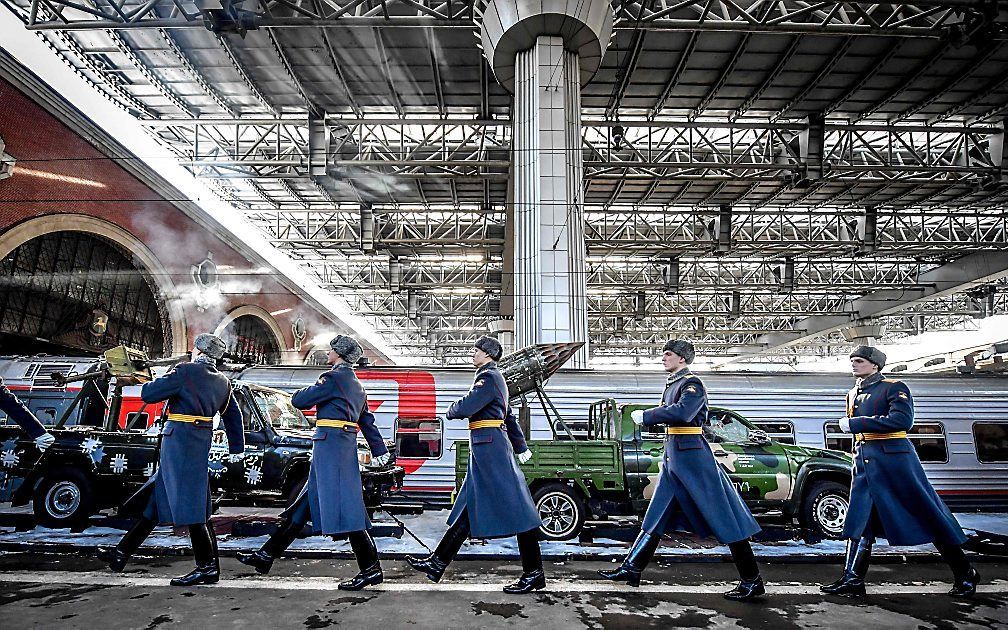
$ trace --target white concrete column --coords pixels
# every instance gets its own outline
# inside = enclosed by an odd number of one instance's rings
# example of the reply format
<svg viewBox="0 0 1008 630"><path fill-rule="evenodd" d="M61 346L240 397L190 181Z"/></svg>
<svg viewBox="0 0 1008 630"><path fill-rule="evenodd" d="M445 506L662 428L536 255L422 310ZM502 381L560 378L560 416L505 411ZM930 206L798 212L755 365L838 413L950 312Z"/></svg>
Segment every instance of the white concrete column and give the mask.
<svg viewBox="0 0 1008 630"><path fill-rule="evenodd" d="M573 367L587 367L588 341L583 199L583 162L581 148L580 88L596 74L612 32L614 14L608 0L479 0L477 7L482 47L499 82L514 94L512 175L514 253L513 257L515 346L519 349L533 344L578 341L586 343L570 361Z"/></svg>
<svg viewBox="0 0 1008 630"><path fill-rule="evenodd" d="M561 37L540 35L531 49L517 53L515 68L515 103L513 120L515 213L515 312L516 346L520 348L537 343L587 341L586 285L583 210L580 102L580 83L577 54L565 50ZM573 367L587 366L587 344L572 359Z"/></svg>

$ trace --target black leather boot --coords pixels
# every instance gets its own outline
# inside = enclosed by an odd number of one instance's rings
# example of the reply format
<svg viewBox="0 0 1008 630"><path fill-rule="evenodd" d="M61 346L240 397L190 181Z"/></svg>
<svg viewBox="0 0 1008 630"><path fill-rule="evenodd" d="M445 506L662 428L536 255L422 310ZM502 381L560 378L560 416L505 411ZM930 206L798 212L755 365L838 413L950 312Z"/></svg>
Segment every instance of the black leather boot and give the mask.
<svg viewBox="0 0 1008 630"><path fill-rule="evenodd" d="M259 574L267 574L270 570L275 559L281 555L299 535L305 524L291 519L283 520L276 530L257 552L250 553L240 552L235 555L240 563L253 567Z"/></svg>
<svg viewBox="0 0 1008 630"><path fill-rule="evenodd" d="M828 585L821 586L820 589L823 593L848 597L862 597L866 594L864 581L869 565L872 546L872 541L867 538L862 538L858 541L848 540L845 567L842 576L836 581Z"/></svg>
<svg viewBox="0 0 1008 630"><path fill-rule="evenodd" d="M201 584L213 584L219 581L220 573L217 559L213 551L213 543L209 529L206 523L195 525L189 525L189 531L196 563L196 568L184 576L170 580L172 586L191 586Z"/></svg>
<svg viewBox="0 0 1008 630"><path fill-rule="evenodd" d="M738 585L731 590L723 594L723 598L734 601L748 601L759 597L765 594L765 586L761 577L749 540L744 540L730 544L729 548L741 579Z"/></svg>
<svg viewBox="0 0 1008 630"><path fill-rule="evenodd" d="M156 525L155 521L145 518L140 518L123 537L115 547L99 546L96 554L97 558L107 563L110 569L115 572L122 572L130 558L153 530Z"/></svg>
<svg viewBox="0 0 1008 630"><path fill-rule="evenodd" d="M468 537L469 531L468 518L464 516L445 532L444 536L432 554L423 558L409 556L406 560L412 568L425 574L432 582L439 582L448 565L458 552Z"/></svg>
<svg viewBox="0 0 1008 630"><path fill-rule="evenodd" d="M531 572L523 572L522 576L515 582L503 588L503 592L510 594L525 594L545 588L546 582L543 569L539 569Z"/></svg>
<svg viewBox="0 0 1008 630"><path fill-rule="evenodd" d="M360 571L354 578L338 583L338 590L357 591L369 586L380 584L384 580L374 539L367 530L349 533L348 538L357 560Z"/></svg>
<svg viewBox="0 0 1008 630"><path fill-rule="evenodd" d="M723 594L723 598L734 601L748 601L760 597L766 593L762 576L758 575L754 578L750 579L742 579L736 587L729 591Z"/></svg>
<svg viewBox="0 0 1008 630"><path fill-rule="evenodd" d="M599 570L598 572L602 577L614 581L624 581L630 586L635 587L639 586L642 572L651 559L660 542L660 535L651 534L642 530L638 536L620 567L614 570Z"/></svg>
<svg viewBox="0 0 1008 630"><path fill-rule="evenodd" d="M953 587L948 592L949 596L960 598L969 598L975 595L977 585L979 581L979 574L966 557L961 545L935 541L934 544L945 562L949 565L954 577Z"/></svg>
<svg viewBox="0 0 1008 630"><path fill-rule="evenodd" d="M966 574L960 578L956 578L952 588L948 591L948 595L958 598L970 598L974 596L980 579L979 573L975 568L971 566Z"/></svg>
<svg viewBox="0 0 1008 630"><path fill-rule="evenodd" d="M522 576L514 583L504 587L503 592L511 594L524 594L545 588L546 582L542 563L541 550L539 544L539 528L517 534L518 548L521 556L523 571Z"/></svg>

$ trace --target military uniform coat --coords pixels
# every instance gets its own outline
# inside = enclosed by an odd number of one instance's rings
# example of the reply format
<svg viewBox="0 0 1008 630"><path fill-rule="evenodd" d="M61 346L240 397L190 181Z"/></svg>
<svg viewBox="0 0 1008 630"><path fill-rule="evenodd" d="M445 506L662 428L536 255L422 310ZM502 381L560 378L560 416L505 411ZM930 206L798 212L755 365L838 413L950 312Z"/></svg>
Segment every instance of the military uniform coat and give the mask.
<svg viewBox="0 0 1008 630"><path fill-rule="evenodd" d="M353 428L317 427L313 436L312 458L307 483L293 504L282 515L301 521L311 520L313 533L332 535L367 530L371 525L366 513L357 453L357 430ZM308 409L315 405L317 419L356 421L374 456L384 455L388 450L375 424L375 419L367 407L366 393L350 364L342 363L330 371L323 374L315 384L298 391L292 397L292 404L299 409Z"/></svg>
<svg viewBox="0 0 1008 630"><path fill-rule="evenodd" d="M507 384L493 361L477 370L472 390L464 397L452 404L446 414L447 419L502 420L503 429L498 427L479 428L470 432L470 452L467 472L448 519L448 524L452 525L467 511L470 527L470 535L475 538L496 538L509 536L539 528L542 523L531 497L526 480L515 459L515 454L527 450L527 444L515 417L510 410Z"/></svg>
<svg viewBox="0 0 1008 630"><path fill-rule="evenodd" d="M652 534L661 534L684 529L703 537L713 536L721 543L728 544L747 539L761 530L725 472L717 465L710 447L702 435L667 435L657 486L642 523L642 529ZM702 381L685 368L670 377L660 406L643 412L643 424L648 426L663 425L674 427L702 427L707 421L708 404Z"/></svg>
<svg viewBox="0 0 1008 630"><path fill-rule="evenodd" d="M884 537L892 545L917 545L936 541L961 545L966 539L960 525L929 483L913 445L905 438L856 442L850 500L843 531L844 537L854 539L862 537ZM914 416L912 396L905 383L885 378L878 373L864 379L848 393L848 411L851 433L887 433L910 430Z"/></svg>
<svg viewBox="0 0 1008 630"><path fill-rule="evenodd" d="M21 427L29 437L33 440L43 435L47 432L45 428L39 421L15 395L3 384L3 380L0 378L0 411L2 411L12 420Z"/></svg>
<svg viewBox="0 0 1008 630"><path fill-rule="evenodd" d="M213 430L213 416L219 413L228 440L230 453L237 454L244 453L244 434L242 413L232 394L229 380L212 365L201 360L177 365L163 376L144 384L141 390L141 398L148 404L167 401L168 413L208 417L207 421L192 423L167 420L162 428L158 470L138 492L126 502L126 507L146 501L143 516L159 523L180 526L206 523L211 515L208 462Z"/></svg>

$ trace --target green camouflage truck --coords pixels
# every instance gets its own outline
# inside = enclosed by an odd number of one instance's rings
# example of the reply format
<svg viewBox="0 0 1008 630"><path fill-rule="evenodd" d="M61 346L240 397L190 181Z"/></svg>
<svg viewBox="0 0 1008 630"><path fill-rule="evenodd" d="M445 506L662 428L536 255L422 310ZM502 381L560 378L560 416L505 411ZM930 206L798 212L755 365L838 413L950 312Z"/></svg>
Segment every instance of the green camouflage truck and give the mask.
<svg viewBox="0 0 1008 630"><path fill-rule="evenodd" d="M620 404L610 398L591 404L585 436L528 441L533 457L521 467L543 521L542 532L547 540L569 540L581 534L585 522L643 516L654 491L664 446L664 427L647 428L636 425L629 416L633 410L650 408L654 405ZM761 524L799 525L806 539L839 538L846 513L851 476L851 456L841 451L804 447L776 442L735 412L712 406L704 433L719 464L725 469L743 499ZM469 443L461 440L456 443L456 488L460 488L468 465Z"/></svg>

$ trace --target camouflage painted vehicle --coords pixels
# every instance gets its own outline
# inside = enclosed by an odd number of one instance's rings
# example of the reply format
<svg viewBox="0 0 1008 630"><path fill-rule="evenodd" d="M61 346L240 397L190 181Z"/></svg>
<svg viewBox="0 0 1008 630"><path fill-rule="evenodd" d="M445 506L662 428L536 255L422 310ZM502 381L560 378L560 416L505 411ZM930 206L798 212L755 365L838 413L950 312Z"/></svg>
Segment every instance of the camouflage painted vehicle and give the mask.
<svg viewBox="0 0 1008 630"><path fill-rule="evenodd" d="M605 520L613 517L642 516L654 491L664 446L664 434L637 426L630 417L632 410L649 408L653 405L619 404L608 398L592 404L585 439L530 440L529 445L534 457L522 468L543 521L542 534L550 540L567 540L579 536L586 520ZM851 457L844 452L779 443L731 410L712 407L704 433L717 460L724 468L759 522L800 526L807 539L839 538L846 513L851 476ZM468 462L468 442L458 442L456 460L456 488L461 484Z"/></svg>

